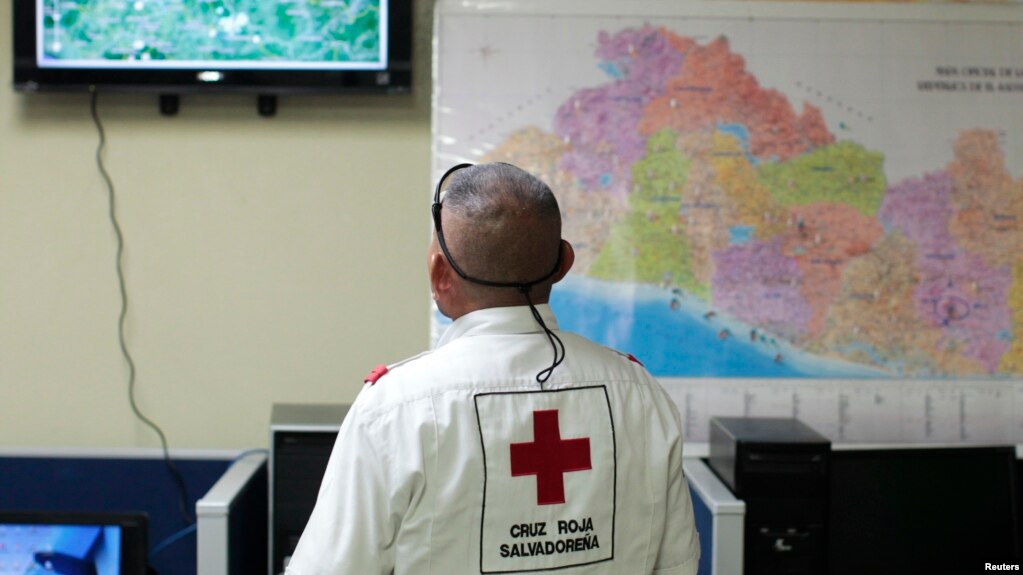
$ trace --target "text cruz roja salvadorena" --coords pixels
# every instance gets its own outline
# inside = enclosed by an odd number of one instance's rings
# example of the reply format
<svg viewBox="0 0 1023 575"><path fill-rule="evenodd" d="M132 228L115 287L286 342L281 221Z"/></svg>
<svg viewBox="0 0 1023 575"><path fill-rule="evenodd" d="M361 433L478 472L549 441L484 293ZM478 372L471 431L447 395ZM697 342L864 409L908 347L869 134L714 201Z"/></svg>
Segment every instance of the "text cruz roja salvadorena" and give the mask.
<svg viewBox="0 0 1023 575"><path fill-rule="evenodd" d="M600 545L594 530L592 518L588 517L578 520L557 520L553 526L557 532L549 531L547 522L522 523L512 525L509 530L509 535L517 541L500 544L500 556L504 558L525 557L570 553L598 549ZM546 539L525 541L524 539L550 538L554 539Z"/></svg>

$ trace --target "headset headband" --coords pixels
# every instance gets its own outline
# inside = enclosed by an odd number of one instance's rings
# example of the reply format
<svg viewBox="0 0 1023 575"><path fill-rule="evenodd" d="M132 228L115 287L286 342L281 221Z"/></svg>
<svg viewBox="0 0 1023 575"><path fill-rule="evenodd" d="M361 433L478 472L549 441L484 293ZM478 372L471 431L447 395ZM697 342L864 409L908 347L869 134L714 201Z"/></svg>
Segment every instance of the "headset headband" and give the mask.
<svg viewBox="0 0 1023 575"><path fill-rule="evenodd" d="M502 288L516 288L526 294L533 286L547 281L559 271L561 263L561 247L559 242L555 264L550 271L540 278L527 282L507 282L477 278L470 276L455 262L448 249L443 232L441 217L442 204L441 199L441 188L445 180L456 171L473 166L473 164L461 163L447 170L437 183L432 208L433 223L441 250L454 271L464 280L483 286ZM502 163L502 164L511 166L511 164Z"/></svg>

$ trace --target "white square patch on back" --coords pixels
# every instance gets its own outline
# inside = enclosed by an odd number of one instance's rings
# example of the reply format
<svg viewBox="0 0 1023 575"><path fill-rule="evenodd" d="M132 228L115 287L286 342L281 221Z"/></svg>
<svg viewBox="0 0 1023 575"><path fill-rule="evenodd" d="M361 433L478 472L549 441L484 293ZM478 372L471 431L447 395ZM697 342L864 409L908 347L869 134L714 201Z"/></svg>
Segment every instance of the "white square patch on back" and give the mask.
<svg viewBox="0 0 1023 575"><path fill-rule="evenodd" d="M616 450L614 424L607 392L604 385L548 391L483 393L474 397L484 457L484 507L482 515L480 550L481 573L517 573L565 568L611 560L614 556L616 497Z"/></svg>

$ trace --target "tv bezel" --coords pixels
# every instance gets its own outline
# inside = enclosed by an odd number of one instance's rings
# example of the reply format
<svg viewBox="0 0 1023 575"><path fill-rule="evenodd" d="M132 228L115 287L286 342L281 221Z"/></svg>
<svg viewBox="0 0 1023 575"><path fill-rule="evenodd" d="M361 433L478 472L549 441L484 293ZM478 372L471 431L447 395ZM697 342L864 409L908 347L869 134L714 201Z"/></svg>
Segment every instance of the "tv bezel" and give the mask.
<svg viewBox="0 0 1023 575"><path fill-rule="evenodd" d="M36 56L36 0L13 0L13 86L16 91L28 93L55 91L126 91L168 94L234 92L271 95L310 93L398 94L411 91L412 77L413 0L388 0L388 61L384 70L325 70L262 68L239 69L218 67L188 68L119 68L39 67ZM218 81L208 80L219 75Z"/></svg>

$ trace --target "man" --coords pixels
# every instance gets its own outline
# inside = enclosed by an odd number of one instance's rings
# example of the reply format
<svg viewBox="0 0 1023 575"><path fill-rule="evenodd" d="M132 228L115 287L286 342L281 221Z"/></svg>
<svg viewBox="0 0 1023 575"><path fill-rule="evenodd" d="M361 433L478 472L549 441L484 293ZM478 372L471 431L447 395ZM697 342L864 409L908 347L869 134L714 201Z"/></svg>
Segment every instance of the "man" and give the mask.
<svg viewBox="0 0 1023 575"><path fill-rule="evenodd" d="M699 551L687 484L681 469L682 440L678 412L664 391L636 360L560 330L547 303L552 285L566 276L575 258L571 245L561 238L560 210L550 188L530 174L507 164L453 167L448 189L442 198L439 182L434 204L435 234L428 253L428 270L433 296L440 311L453 320L433 351L374 371L343 422L314 510L288 568L287 575L528 573L554 570L566 574L696 574Z"/></svg>

